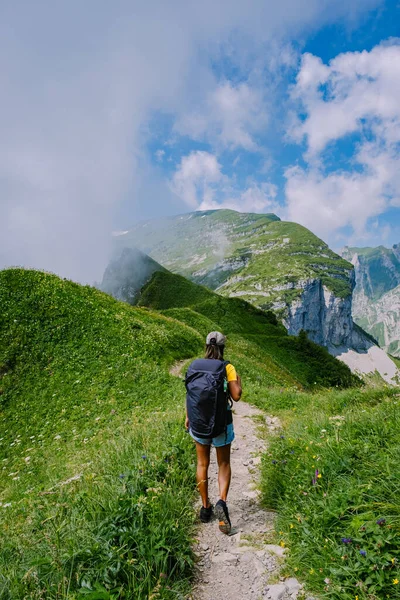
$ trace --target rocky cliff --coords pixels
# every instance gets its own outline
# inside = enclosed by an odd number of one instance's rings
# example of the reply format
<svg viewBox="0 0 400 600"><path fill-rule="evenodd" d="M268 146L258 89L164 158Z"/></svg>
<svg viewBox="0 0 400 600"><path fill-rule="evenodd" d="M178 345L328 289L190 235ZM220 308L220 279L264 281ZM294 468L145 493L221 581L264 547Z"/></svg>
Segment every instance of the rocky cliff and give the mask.
<svg viewBox="0 0 400 600"><path fill-rule="evenodd" d="M400 245L394 245L392 249L381 246L376 248L352 248L346 247L342 252L343 257L351 261L355 268L356 284L353 297L353 307L352 312L354 321L368 332L379 342L380 346L395 356L400 356Z"/></svg>

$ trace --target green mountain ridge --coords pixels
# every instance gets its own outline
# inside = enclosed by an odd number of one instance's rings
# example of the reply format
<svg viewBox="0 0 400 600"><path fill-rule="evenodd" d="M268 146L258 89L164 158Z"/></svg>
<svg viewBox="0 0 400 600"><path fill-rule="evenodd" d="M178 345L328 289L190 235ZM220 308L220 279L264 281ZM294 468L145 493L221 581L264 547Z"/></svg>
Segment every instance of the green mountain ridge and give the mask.
<svg viewBox="0 0 400 600"><path fill-rule="evenodd" d="M320 277L329 288L341 297L351 293L351 284L348 277L353 267L329 249L328 245L305 228L297 224L281 221L276 215L268 214L239 213L232 210L213 210L141 222L127 233L116 238L116 245L126 247L137 247L168 268L212 289L225 287L227 291L241 291L236 282L228 283L232 275L254 276L253 270L257 271L257 279L267 277L269 286L280 283L282 279L296 283L300 277ZM274 299L281 300L293 296L292 289L300 293L295 287L288 290L276 290L268 303L261 293L258 297L261 302L272 306ZM252 258L252 268L247 267Z"/></svg>
<svg viewBox="0 0 400 600"><path fill-rule="evenodd" d="M305 329L313 340L323 345L343 346L351 343L352 324L350 311L352 290L354 285L353 266L335 253L321 240L305 228L294 223L284 222L274 215L240 213L230 210L215 210L146 221L135 226L132 230L115 238L116 248L137 246L169 270L210 288L225 296L238 296L265 310L272 310L280 317L291 334L298 334L301 329Z"/></svg>

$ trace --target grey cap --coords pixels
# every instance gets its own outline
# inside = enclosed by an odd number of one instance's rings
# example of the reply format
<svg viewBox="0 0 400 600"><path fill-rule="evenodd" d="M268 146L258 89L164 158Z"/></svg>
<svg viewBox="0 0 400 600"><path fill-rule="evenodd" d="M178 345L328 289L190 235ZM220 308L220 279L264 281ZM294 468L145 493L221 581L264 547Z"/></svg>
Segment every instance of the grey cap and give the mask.
<svg viewBox="0 0 400 600"><path fill-rule="evenodd" d="M224 346L226 343L226 337L221 333L217 331L213 331L215 332L211 332L207 335L206 342L207 345L213 345Z"/></svg>

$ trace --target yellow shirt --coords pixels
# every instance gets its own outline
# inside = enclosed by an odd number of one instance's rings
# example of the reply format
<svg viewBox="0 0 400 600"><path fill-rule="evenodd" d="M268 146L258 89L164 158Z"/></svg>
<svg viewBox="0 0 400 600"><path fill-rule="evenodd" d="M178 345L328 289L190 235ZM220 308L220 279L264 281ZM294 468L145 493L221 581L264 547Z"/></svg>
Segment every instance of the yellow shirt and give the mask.
<svg viewBox="0 0 400 600"><path fill-rule="evenodd" d="M235 367L231 364L228 364L226 367L227 381L229 382L233 381L237 381L237 375Z"/></svg>

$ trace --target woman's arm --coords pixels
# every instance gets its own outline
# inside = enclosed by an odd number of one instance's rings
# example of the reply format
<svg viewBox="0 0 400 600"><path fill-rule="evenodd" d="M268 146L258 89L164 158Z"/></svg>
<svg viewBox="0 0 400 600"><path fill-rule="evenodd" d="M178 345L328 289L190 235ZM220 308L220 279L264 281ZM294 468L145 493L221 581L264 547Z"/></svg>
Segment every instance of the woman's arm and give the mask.
<svg viewBox="0 0 400 600"><path fill-rule="evenodd" d="M232 381L228 382L228 387L231 398L235 401L239 401L241 397L242 393L241 379L239 375L237 375L237 380Z"/></svg>

